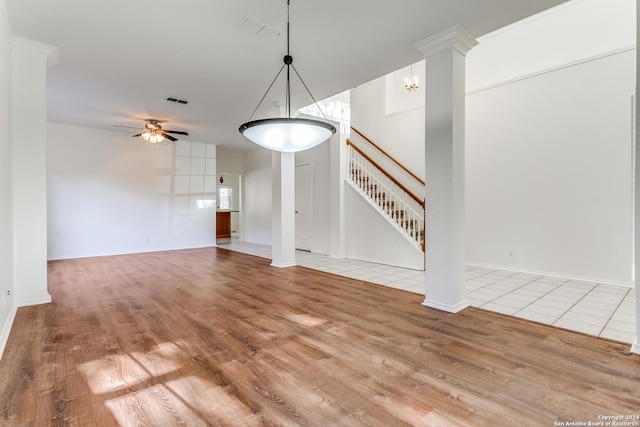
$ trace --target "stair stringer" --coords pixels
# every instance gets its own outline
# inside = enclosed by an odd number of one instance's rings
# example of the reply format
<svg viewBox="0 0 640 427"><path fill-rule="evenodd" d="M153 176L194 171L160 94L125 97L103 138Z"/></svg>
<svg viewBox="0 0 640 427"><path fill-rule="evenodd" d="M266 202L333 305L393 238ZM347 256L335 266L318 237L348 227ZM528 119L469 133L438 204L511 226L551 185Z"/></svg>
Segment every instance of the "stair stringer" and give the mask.
<svg viewBox="0 0 640 427"><path fill-rule="evenodd" d="M409 237L399 225L392 219L360 189L348 180L344 180L350 184L346 188L345 194L346 210L346 223L347 257L349 258L419 270L424 270L424 254L415 240Z"/></svg>

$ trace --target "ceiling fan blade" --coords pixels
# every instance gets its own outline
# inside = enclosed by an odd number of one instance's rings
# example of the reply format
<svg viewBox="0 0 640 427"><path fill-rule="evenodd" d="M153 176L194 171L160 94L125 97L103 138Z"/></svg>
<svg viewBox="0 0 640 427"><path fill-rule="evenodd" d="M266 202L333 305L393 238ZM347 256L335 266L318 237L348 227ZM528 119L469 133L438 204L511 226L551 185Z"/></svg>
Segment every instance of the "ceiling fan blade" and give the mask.
<svg viewBox="0 0 640 427"><path fill-rule="evenodd" d="M132 135L132 137L139 137L143 134L141 133L139 133L135 135Z"/></svg>
<svg viewBox="0 0 640 427"><path fill-rule="evenodd" d="M132 129L140 129L140 126L135 126L137 127L121 125L114 124L113 127L125 128Z"/></svg>
<svg viewBox="0 0 640 427"><path fill-rule="evenodd" d="M173 136L166 134L165 131L161 131L163 132L160 132L164 137L174 142L178 140L178 139L173 137Z"/></svg>
<svg viewBox="0 0 640 427"><path fill-rule="evenodd" d="M190 135L186 132L182 131L166 130L162 130L164 131L162 132L171 133L182 135Z"/></svg>

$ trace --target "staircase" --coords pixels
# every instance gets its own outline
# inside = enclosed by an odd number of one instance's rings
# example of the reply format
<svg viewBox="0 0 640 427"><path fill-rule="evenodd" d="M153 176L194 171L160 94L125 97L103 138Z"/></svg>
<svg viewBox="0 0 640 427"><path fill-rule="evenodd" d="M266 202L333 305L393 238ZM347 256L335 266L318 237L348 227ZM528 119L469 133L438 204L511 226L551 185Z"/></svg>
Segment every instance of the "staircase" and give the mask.
<svg viewBox="0 0 640 427"><path fill-rule="evenodd" d="M416 248L424 252L425 248L425 202L411 192L389 173L374 161L352 142L348 138L347 142L348 162L349 168L348 181L382 215L388 219Z"/></svg>

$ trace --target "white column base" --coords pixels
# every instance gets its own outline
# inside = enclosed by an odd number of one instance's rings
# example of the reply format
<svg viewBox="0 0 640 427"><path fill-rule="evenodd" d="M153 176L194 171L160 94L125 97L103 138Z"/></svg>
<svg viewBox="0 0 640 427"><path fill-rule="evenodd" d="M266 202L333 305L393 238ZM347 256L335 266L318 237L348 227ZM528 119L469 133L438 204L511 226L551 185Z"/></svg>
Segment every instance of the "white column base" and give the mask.
<svg viewBox="0 0 640 427"><path fill-rule="evenodd" d="M451 313L457 313L470 306L465 300L453 306L435 301L430 301L432 300L425 299L422 304L422 305L427 307L432 308Z"/></svg>
<svg viewBox="0 0 640 427"><path fill-rule="evenodd" d="M286 268L296 266L298 265L295 263L286 263L272 262L270 265L273 267L282 268Z"/></svg>
<svg viewBox="0 0 640 427"><path fill-rule="evenodd" d="M12 326L14 322L17 311L17 307L14 305L11 309L0 334L0 360L1 360L5 350L8 340Z"/></svg>
<svg viewBox="0 0 640 427"><path fill-rule="evenodd" d="M23 307L44 304L51 303L52 301L50 294L47 294L47 295L40 298L25 300L16 301L17 308L18 307Z"/></svg>

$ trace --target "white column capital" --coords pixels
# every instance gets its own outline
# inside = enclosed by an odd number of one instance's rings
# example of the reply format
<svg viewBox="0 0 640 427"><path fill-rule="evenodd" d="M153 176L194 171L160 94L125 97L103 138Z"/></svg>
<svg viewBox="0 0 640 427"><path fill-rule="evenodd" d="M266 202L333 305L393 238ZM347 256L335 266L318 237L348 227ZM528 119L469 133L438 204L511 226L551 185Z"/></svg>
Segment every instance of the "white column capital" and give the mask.
<svg viewBox="0 0 640 427"><path fill-rule="evenodd" d="M427 58L433 55L448 49L455 49L461 54L466 56L467 52L479 43L475 38L466 28L459 24L457 24L411 45L423 54Z"/></svg>
<svg viewBox="0 0 640 427"><path fill-rule="evenodd" d="M58 47L19 37L15 36L12 36L12 49L14 53L34 59L46 62L47 67L57 65L59 60L59 51Z"/></svg>

